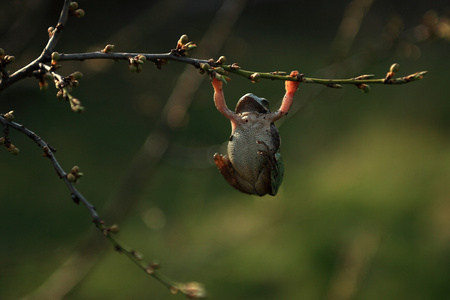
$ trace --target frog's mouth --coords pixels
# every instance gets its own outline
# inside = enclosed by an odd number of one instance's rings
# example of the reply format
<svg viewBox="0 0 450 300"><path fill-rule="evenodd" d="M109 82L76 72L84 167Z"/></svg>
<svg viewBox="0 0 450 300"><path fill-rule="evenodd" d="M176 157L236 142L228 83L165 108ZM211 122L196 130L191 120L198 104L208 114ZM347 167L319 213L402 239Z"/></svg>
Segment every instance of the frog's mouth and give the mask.
<svg viewBox="0 0 450 300"><path fill-rule="evenodd" d="M251 93L248 93L241 97L236 106L235 112L238 113L251 112L266 113L270 112L269 109L269 101L263 98L260 98Z"/></svg>

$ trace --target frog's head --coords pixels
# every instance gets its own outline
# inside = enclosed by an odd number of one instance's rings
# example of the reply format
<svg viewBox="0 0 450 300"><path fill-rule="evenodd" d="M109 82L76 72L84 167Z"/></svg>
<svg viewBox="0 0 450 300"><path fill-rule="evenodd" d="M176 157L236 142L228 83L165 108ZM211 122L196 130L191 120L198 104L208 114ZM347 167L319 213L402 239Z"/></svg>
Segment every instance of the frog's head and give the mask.
<svg viewBox="0 0 450 300"><path fill-rule="evenodd" d="M251 93L247 93L239 99L238 103L237 103L235 111L237 114L247 112L251 112L266 113L270 112L269 108L269 104L268 100L264 98L260 98Z"/></svg>

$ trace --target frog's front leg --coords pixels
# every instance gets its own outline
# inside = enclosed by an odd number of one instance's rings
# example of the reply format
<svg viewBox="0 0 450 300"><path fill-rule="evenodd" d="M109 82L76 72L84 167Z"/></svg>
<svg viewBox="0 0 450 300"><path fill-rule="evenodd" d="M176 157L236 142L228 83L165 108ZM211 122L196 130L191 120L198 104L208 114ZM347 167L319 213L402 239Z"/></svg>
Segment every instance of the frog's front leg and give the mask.
<svg viewBox="0 0 450 300"><path fill-rule="evenodd" d="M275 121L287 114L292 105L295 93L297 90L300 82L296 81L291 81L287 80L286 82L285 80L285 90L286 92L283 98L282 103L278 111L275 112L274 115L273 121ZM293 71L290 73L290 77L297 77L299 73L297 72L299 71Z"/></svg>
<svg viewBox="0 0 450 300"><path fill-rule="evenodd" d="M231 121L232 128L232 132L234 132L234 128L235 128L237 124L239 119L235 113L229 109L226 103L225 98L223 91L223 82L215 78L213 78L212 83L212 85L214 89L214 102L216 106L217 109L227 118Z"/></svg>

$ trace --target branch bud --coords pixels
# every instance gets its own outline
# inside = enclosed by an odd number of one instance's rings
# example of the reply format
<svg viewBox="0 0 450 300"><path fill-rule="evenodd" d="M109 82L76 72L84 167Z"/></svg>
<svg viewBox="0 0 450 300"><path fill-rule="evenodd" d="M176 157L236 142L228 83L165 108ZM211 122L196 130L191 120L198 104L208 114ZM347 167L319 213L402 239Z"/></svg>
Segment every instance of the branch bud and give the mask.
<svg viewBox="0 0 450 300"><path fill-rule="evenodd" d="M4 145L6 140L5 141L5 137L0 137L0 145Z"/></svg>
<svg viewBox="0 0 450 300"><path fill-rule="evenodd" d="M69 76L76 80L80 80L83 76L83 74L81 72L77 71L76 71L71 74Z"/></svg>
<svg viewBox="0 0 450 300"><path fill-rule="evenodd" d="M215 62L220 65L221 65L225 63L226 61L226 57L224 56L220 56L218 60Z"/></svg>
<svg viewBox="0 0 450 300"><path fill-rule="evenodd" d="M0 48L0 59L3 59L5 55L5 52L3 48Z"/></svg>
<svg viewBox="0 0 450 300"><path fill-rule="evenodd" d="M81 104L81 102L76 98L72 98L72 100L71 100L74 106L75 105L76 106Z"/></svg>
<svg viewBox="0 0 450 300"><path fill-rule="evenodd" d="M188 42L188 43L184 45L184 49L187 51L189 51L194 49L198 46L197 45L191 42Z"/></svg>
<svg viewBox="0 0 450 300"><path fill-rule="evenodd" d="M14 155L18 155L20 151L19 148L16 147L12 144L10 144L7 149L10 153Z"/></svg>
<svg viewBox="0 0 450 300"><path fill-rule="evenodd" d="M74 168L73 166L70 172L74 174L78 174L80 170L78 166L74 166Z"/></svg>
<svg viewBox="0 0 450 300"><path fill-rule="evenodd" d="M52 82L51 81L53 80L53 76L49 73L48 72L44 75L43 79L46 81Z"/></svg>
<svg viewBox="0 0 450 300"><path fill-rule="evenodd" d="M390 69L385 78L385 82L390 82L390 80L394 77L395 73L399 71L399 64L397 63L395 63L391 65Z"/></svg>
<svg viewBox="0 0 450 300"><path fill-rule="evenodd" d="M48 28L48 31L49 37L50 39L53 35L55 28L51 26L51 27Z"/></svg>
<svg viewBox="0 0 450 300"><path fill-rule="evenodd" d="M69 5L69 11L71 12L75 11L78 7L78 3L76 2L71 2Z"/></svg>
<svg viewBox="0 0 450 300"><path fill-rule="evenodd" d="M9 64L15 61L15 57L14 56L6 55L5 54L4 59L7 65L8 64Z"/></svg>
<svg viewBox="0 0 450 300"><path fill-rule="evenodd" d="M143 259L143 255L141 253L134 250L130 253L137 259L135 260L142 261Z"/></svg>
<svg viewBox="0 0 450 300"><path fill-rule="evenodd" d="M156 270L160 269L160 265L159 262L155 261L151 263L150 263L146 269L145 270L149 275L153 274L155 271Z"/></svg>
<svg viewBox="0 0 450 300"><path fill-rule="evenodd" d="M64 92L62 90L58 90L57 94L56 95L57 98L59 99L63 99L64 97Z"/></svg>
<svg viewBox="0 0 450 300"><path fill-rule="evenodd" d="M136 56L136 61L137 59L138 63L142 63L141 64L145 62L146 62L147 59L146 58L144 55L140 55Z"/></svg>
<svg viewBox="0 0 450 300"><path fill-rule="evenodd" d="M356 87L360 89L362 92L366 93L370 92L370 86L366 84L357 84Z"/></svg>
<svg viewBox="0 0 450 300"><path fill-rule="evenodd" d="M194 299L205 298L206 296L206 291L204 287L201 283L195 282L191 282L184 284L184 285L181 289L189 298Z"/></svg>
<svg viewBox="0 0 450 300"><path fill-rule="evenodd" d="M239 70L240 69L240 65L239 67L238 63L234 63L229 67L234 70Z"/></svg>
<svg viewBox="0 0 450 300"><path fill-rule="evenodd" d="M209 64L205 63L201 63L200 66L201 69L205 71L209 71L210 69L210 68Z"/></svg>
<svg viewBox="0 0 450 300"><path fill-rule="evenodd" d="M75 16L79 18L84 17L85 13L83 9L78 9L73 12Z"/></svg>
<svg viewBox="0 0 450 300"><path fill-rule="evenodd" d="M9 111L11 112L6 113L4 116L5 119L10 122L14 119L14 114L13 116L14 111Z"/></svg>
<svg viewBox="0 0 450 300"><path fill-rule="evenodd" d="M220 67L217 67L213 69L218 73L222 75L225 75L226 74L224 68Z"/></svg>
<svg viewBox="0 0 450 300"><path fill-rule="evenodd" d="M81 102L76 98L70 98L69 100L70 102L71 110L78 113L82 113L84 111L84 107L82 105L81 107ZM82 173L77 173L78 178L79 177L82 176Z"/></svg>
<svg viewBox="0 0 450 300"><path fill-rule="evenodd" d="M129 64L128 69L130 70L128 71L135 72L137 71L137 67L133 64Z"/></svg>
<svg viewBox="0 0 450 300"><path fill-rule="evenodd" d="M68 175L67 173L67 177L66 175L68 181L71 182L76 182L77 179L75 175L71 173L69 173Z"/></svg>
<svg viewBox="0 0 450 300"><path fill-rule="evenodd" d="M113 233L118 233L119 231L119 226L114 224L115 225L112 225L109 229L110 232Z"/></svg>
<svg viewBox="0 0 450 300"><path fill-rule="evenodd" d="M397 63L393 63L395 64L392 64L390 68L390 72L395 73L397 73L399 70L400 65Z"/></svg>
<svg viewBox="0 0 450 300"><path fill-rule="evenodd" d="M79 168L78 166L74 166L71 170L66 176L68 181L71 182L77 182L78 178L79 178L84 174L82 173L81 173Z"/></svg>
<svg viewBox="0 0 450 300"><path fill-rule="evenodd" d="M261 77L259 73L252 73L254 74L250 75L250 80L254 83L255 83L259 82L260 78Z"/></svg>
<svg viewBox="0 0 450 300"><path fill-rule="evenodd" d="M57 61L59 60L60 56L61 55L57 52L53 52L51 56L52 61L56 62Z"/></svg>
<svg viewBox="0 0 450 300"><path fill-rule="evenodd" d="M179 39L177 43L177 48L181 48L181 47L189 42L188 36L184 34L185 35L182 35Z"/></svg>
<svg viewBox="0 0 450 300"><path fill-rule="evenodd" d="M100 51L103 53L108 53L113 52L113 51L115 47L115 45L111 44L107 44L109 45L106 45L104 49Z"/></svg>
<svg viewBox="0 0 450 300"><path fill-rule="evenodd" d="M39 81L39 85L40 91L46 91L48 88L48 83L45 81Z"/></svg>

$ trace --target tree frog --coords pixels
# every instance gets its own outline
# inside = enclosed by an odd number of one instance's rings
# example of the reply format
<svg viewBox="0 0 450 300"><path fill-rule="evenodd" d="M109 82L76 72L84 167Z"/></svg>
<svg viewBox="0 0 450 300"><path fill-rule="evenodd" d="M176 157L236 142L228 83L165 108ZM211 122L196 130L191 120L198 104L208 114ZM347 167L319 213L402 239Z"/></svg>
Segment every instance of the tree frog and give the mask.
<svg viewBox="0 0 450 300"><path fill-rule="evenodd" d="M212 84L214 91L214 101L217 108L224 116L230 120L232 129L227 148L227 155L215 154L214 159L215 163L227 182L241 192L262 196L268 194L272 196L276 195L283 179L284 167L279 150L280 144L280 137L274 122L287 114L293 102L294 95L298 88L299 81L285 81L285 88L286 92L280 107L276 112L269 111L269 102L250 93L246 94L239 99L234 112L227 107L221 81L213 77ZM299 72L293 71L289 76L297 77Z"/></svg>

